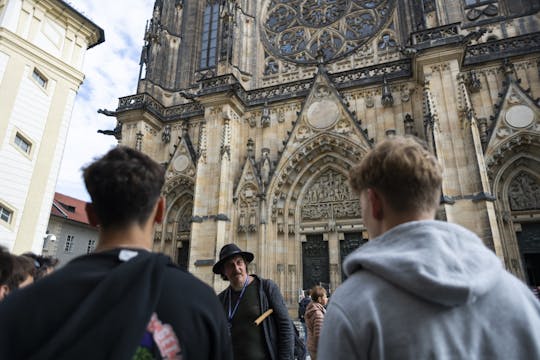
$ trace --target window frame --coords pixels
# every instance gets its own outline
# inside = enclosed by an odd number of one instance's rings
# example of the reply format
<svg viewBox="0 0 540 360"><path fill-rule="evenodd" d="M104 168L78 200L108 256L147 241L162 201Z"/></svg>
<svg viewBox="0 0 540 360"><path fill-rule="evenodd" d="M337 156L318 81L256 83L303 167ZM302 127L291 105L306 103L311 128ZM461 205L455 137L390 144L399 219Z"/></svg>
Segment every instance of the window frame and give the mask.
<svg viewBox="0 0 540 360"><path fill-rule="evenodd" d="M67 235L65 244L64 245L64 253L72 253L73 251L74 235Z"/></svg>
<svg viewBox="0 0 540 360"><path fill-rule="evenodd" d="M88 241L87 248L87 252L85 253L89 254L93 252L95 252L94 251L96 247L96 240L91 239L89 240Z"/></svg>
<svg viewBox="0 0 540 360"><path fill-rule="evenodd" d="M0 199L0 208L9 213L9 217L8 221L7 221L1 217L2 210L0 210L0 224L10 230L12 230L14 227L17 214L16 208L10 205L9 205L4 201Z"/></svg>
<svg viewBox="0 0 540 360"><path fill-rule="evenodd" d="M34 66L31 76L32 80L43 89L47 90L49 82L49 78L41 71Z"/></svg>
<svg viewBox="0 0 540 360"><path fill-rule="evenodd" d="M29 159L32 159L34 151L35 145L34 141L32 141L30 137L25 134L24 132L17 128L15 128L12 135L10 143L19 153L23 155ZM28 151L25 151L17 141L24 143L28 145Z"/></svg>
<svg viewBox="0 0 540 360"><path fill-rule="evenodd" d="M217 64L218 40L220 14L220 6L218 0L207 4L203 13L203 18L202 31L200 41L201 46L199 55L199 70L204 70L214 68Z"/></svg>

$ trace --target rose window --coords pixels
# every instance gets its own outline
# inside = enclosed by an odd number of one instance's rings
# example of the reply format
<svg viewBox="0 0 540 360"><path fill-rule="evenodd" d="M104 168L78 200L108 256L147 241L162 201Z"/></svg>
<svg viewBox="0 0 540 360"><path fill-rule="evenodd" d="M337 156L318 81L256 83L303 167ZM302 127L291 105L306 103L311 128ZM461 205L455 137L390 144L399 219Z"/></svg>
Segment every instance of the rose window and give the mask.
<svg viewBox="0 0 540 360"><path fill-rule="evenodd" d="M270 0L263 19L262 26L263 41L268 51L275 55L287 60L299 63L313 64L321 60L328 61L335 60L345 56L363 45L387 25L395 7L395 0Z"/></svg>

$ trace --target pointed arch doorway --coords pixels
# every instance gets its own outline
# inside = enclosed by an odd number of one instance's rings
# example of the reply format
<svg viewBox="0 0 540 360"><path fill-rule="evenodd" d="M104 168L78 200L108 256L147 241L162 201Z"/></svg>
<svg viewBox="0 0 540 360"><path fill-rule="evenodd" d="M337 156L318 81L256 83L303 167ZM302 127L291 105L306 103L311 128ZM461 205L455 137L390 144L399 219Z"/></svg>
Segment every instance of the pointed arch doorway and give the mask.
<svg viewBox="0 0 540 360"><path fill-rule="evenodd" d="M190 265L191 233L192 217L194 200L193 189L193 180L181 177L169 182L164 188L164 195L166 199L166 211L165 218L161 227L156 229L156 235L154 243L154 249L162 252L170 257L182 269L188 270Z"/></svg>
<svg viewBox="0 0 540 360"><path fill-rule="evenodd" d="M308 289L315 285L321 285L331 292L345 279L341 270L343 259L351 252L366 241L361 230L360 207L359 201L349 188L346 172L343 168L328 164L320 167L305 184L299 203L299 230L301 234L302 268L302 284L304 289Z"/></svg>

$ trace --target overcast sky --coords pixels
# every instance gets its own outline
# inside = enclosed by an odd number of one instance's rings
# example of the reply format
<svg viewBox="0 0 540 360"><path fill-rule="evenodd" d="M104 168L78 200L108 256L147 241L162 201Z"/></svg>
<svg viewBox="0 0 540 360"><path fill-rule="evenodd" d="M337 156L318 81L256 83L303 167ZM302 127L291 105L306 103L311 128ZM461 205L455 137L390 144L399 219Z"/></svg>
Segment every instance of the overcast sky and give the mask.
<svg viewBox="0 0 540 360"><path fill-rule="evenodd" d="M106 152L117 143L113 136L107 136L97 133L97 129L113 129L116 123L115 118L96 113L99 108L116 110L119 97L135 94L139 70L139 62L146 21L151 18L154 0L69 0L68 3L103 29L105 34L105 42L90 49L86 53L84 67L85 80L79 90L75 103L63 158L57 184L56 191L89 202L89 196L85 189L81 176L81 167Z"/></svg>

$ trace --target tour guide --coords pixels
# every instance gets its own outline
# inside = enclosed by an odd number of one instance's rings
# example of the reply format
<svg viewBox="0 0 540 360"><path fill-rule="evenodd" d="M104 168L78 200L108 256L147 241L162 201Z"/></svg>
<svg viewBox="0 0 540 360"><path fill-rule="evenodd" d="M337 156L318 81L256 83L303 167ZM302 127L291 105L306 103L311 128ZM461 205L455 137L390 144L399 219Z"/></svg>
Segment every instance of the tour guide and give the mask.
<svg viewBox="0 0 540 360"><path fill-rule="evenodd" d="M276 360L293 359L294 341L293 325L289 317L286 305L277 285L272 280L260 278L255 275L248 275L247 270L248 265L254 258L253 253L242 251L236 244L227 244L222 247L219 256L219 260L213 267L213 273L221 275L223 279L230 282L230 286L218 295L227 316L232 341L235 360L247 359L251 360L268 359Z"/></svg>

